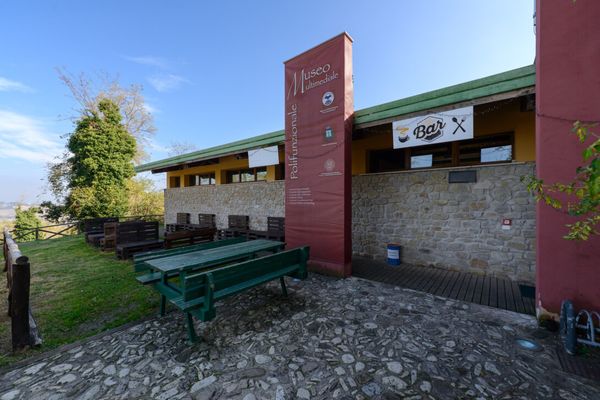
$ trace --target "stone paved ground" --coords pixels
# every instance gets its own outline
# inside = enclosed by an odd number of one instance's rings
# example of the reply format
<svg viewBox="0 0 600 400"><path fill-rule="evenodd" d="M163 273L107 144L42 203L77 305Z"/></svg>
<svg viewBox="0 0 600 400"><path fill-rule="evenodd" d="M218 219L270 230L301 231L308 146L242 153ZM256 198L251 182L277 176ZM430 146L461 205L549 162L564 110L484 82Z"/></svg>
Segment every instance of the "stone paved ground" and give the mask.
<svg viewBox="0 0 600 400"><path fill-rule="evenodd" d="M205 399L239 398L244 399L398 399L514 398L533 399L600 399L600 385L561 372L554 355L555 337L539 339L545 349L535 353L517 349L514 342L517 337L529 337L536 332L536 323L532 317L357 279L336 280L313 274L307 281L291 284L288 299L281 297L278 286L273 284L244 293L219 304L217 319L201 327L205 342L192 347L187 346L182 314L175 313L138 324L123 331L111 333L11 370L0 377L0 399L98 399L102 398Z"/></svg>

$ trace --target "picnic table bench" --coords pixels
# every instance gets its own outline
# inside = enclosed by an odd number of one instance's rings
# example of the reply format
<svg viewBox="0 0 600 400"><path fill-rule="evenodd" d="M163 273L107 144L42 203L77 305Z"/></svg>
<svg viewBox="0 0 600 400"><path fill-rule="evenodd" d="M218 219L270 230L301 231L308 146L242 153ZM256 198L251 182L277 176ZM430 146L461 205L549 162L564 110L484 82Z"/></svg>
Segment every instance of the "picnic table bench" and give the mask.
<svg viewBox="0 0 600 400"><path fill-rule="evenodd" d="M245 238L232 238L227 241L237 241L233 244L219 245L227 240L207 243L195 246L207 246L212 245L213 247L195 251L186 251L186 247L167 251L182 251L176 254L162 253L162 257L149 253L146 259L141 258L134 261L136 270L146 269L151 272L137 277L138 282L145 284L152 284L161 295L160 314L165 315L166 300L179 296L181 292L180 287L174 284L170 279L177 276L181 277L188 273L212 270L225 265L255 258L265 252L277 252L283 249L285 243L267 240L246 241Z"/></svg>
<svg viewBox="0 0 600 400"><path fill-rule="evenodd" d="M158 239L158 234L159 230L157 221L131 221L118 224L116 232L116 254L118 258L125 259L130 258L134 253L146 251L154 249L163 248L163 240Z"/></svg>
<svg viewBox="0 0 600 400"><path fill-rule="evenodd" d="M213 228L196 228L198 229L180 231L170 232L165 234L165 248L170 249L176 247L186 246L204 242L213 241L217 230Z"/></svg>
<svg viewBox="0 0 600 400"><path fill-rule="evenodd" d="M215 319L216 313L215 302L219 300L274 280L279 279L283 295L288 296L284 277L287 276L304 280L307 276L307 262L309 255L309 247L302 247L215 269L189 275L182 272L181 279L181 294L171 297L168 301L186 314L188 337L190 342L194 343L198 340L193 321L193 317L205 322Z"/></svg>

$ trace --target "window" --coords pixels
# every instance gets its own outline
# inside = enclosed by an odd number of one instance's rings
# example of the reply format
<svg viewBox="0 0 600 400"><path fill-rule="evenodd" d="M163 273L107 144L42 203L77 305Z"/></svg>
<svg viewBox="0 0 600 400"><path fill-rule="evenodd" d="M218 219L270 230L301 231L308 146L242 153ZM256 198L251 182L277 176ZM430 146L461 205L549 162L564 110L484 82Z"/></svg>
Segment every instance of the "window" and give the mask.
<svg viewBox="0 0 600 400"><path fill-rule="evenodd" d="M490 163L510 162L513 158L514 149L513 140L513 132L494 135L483 136L474 139L400 149L373 150L368 152L367 172L372 173L424 168L434 168L475 165Z"/></svg>
<svg viewBox="0 0 600 400"><path fill-rule="evenodd" d="M512 145L506 145L504 146L500 146L484 148L481 149L481 163L492 162L508 161L512 160Z"/></svg>
<svg viewBox="0 0 600 400"><path fill-rule="evenodd" d="M186 187L191 186L195 186L196 184L196 175L186 175L184 179L184 184Z"/></svg>
<svg viewBox="0 0 600 400"><path fill-rule="evenodd" d="M267 179L267 172L266 168L262 168L264 169L256 169L256 180L259 181L266 181Z"/></svg>
<svg viewBox="0 0 600 400"><path fill-rule="evenodd" d="M261 167L259 168L252 168L248 169L227 171L226 175L226 179L227 183L253 182L258 181L265 181L267 176L267 172L266 167Z"/></svg>
<svg viewBox="0 0 600 400"><path fill-rule="evenodd" d="M405 169L405 149L386 149L384 150L376 150L368 152L368 172L372 173L393 171Z"/></svg>
<svg viewBox="0 0 600 400"><path fill-rule="evenodd" d="M458 142L459 152L459 165L470 165L495 162L506 162L512 160L513 136L510 132L509 134L491 135L473 139L468 141Z"/></svg>
<svg viewBox="0 0 600 400"><path fill-rule="evenodd" d="M214 185L216 184L215 173L211 173L209 174L199 175L198 177L198 181L200 185Z"/></svg>
<svg viewBox="0 0 600 400"><path fill-rule="evenodd" d="M169 187L172 188L176 188L180 187L180 177L176 176L174 177L170 177L169 182Z"/></svg>
<svg viewBox="0 0 600 400"><path fill-rule="evenodd" d="M191 175L185 175L185 186L209 185L213 185L216 183L215 178L215 173L205 173L207 174Z"/></svg>
<svg viewBox="0 0 600 400"><path fill-rule="evenodd" d="M432 167L433 163L433 156L432 154L429 154L425 155L411 156L411 169L423 168L427 168Z"/></svg>
<svg viewBox="0 0 600 400"><path fill-rule="evenodd" d="M452 143L444 143L440 144L415 147L410 149L411 160L410 165L410 169L417 168L444 167L448 167L452 166Z"/></svg>

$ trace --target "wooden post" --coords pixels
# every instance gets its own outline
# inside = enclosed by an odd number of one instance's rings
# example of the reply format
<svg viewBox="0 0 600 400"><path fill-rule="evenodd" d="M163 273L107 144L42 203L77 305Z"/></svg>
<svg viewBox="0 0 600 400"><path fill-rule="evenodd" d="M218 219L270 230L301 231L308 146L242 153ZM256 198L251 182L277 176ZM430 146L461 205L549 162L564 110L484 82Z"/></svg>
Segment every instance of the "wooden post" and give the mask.
<svg viewBox="0 0 600 400"><path fill-rule="evenodd" d="M4 254L6 262L7 272L8 300L8 313L11 319L12 348L15 350L29 346L36 346L42 343L35 321L31 313L29 302L30 280L30 264L27 257L22 255L17 245L5 227L4 234L5 243L4 246Z"/></svg>
<svg viewBox="0 0 600 400"><path fill-rule="evenodd" d="M12 330L12 344L13 350L19 349L31 345L30 341L29 306L30 265L27 258L22 256L12 266L11 308Z"/></svg>

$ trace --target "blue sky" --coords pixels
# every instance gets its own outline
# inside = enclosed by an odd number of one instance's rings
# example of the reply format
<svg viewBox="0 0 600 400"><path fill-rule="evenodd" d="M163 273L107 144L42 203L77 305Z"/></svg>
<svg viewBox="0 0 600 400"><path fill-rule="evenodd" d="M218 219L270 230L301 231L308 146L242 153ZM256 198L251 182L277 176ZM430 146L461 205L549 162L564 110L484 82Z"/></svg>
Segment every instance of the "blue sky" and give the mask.
<svg viewBox="0 0 600 400"><path fill-rule="evenodd" d="M98 73L118 74L123 85L138 83L144 85L144 96L153 113L157 130L150 152L152 160L167 157L165 149L174 142L187 142L203 148L283 128L283 61L343 31L347 31L354 39L355 110L530 64L535 60L535 40L532 17L533 0L308 1L232 1L210 2L184 1L25 1L0 2L0 201L39 201L48 197L44 192L45 164L64 149L64 135L72 131L73 125L67 117L72 115L75 105L54 69L60 66L75 74L83 72L92 76Z"/></svg>

